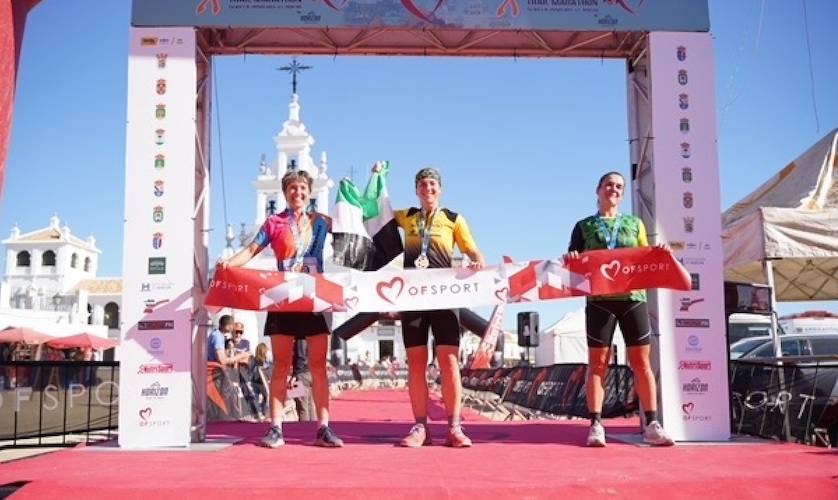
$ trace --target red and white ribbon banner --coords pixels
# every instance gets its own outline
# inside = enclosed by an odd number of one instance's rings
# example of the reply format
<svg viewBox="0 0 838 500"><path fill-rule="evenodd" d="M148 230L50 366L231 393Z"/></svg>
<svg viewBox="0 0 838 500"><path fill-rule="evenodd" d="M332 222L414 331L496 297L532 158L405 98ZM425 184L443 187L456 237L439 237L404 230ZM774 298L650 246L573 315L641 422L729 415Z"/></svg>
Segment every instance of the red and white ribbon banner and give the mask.
<svg viewBox="0 0 838 500"><path fill-rule="evenodd" d="M669 251L653 248L640 248L590 251L583 253L581 258L566 265L560 260L549 260L502 264L475 271L468 269L382 270L374 272L353 271L313 274L274 272L236 268L217 268L204 304L209 306L230 307L235 309L289 312L325 312L329 311L368 312L385 312L467 308L519 302L531 302L578 296L626 293L635 289L658 288L689 290L691 285L690 276Z"/></svg>

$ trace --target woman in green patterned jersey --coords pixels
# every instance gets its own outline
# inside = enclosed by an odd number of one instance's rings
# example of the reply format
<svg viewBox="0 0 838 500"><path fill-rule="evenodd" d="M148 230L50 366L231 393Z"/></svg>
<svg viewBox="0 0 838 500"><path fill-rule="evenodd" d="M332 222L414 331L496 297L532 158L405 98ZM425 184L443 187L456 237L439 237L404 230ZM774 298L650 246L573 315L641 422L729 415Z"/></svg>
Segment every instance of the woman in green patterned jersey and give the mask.
<svg viewBox="0 0 838 500"><path fill-rule="evenodd" d="M647 311L645 290L634 290L626 294L588 296L586 307L586 325L588 352L588 368L586 384L587 400L591 421L587 446L605 447L605 431L601 421L601 414L605 391L604 384L611 352L611 344L616 325L619 325L626 344L628 361L634 373L636 390L645 414L644 441L652 445L669 446L674 443L661 426L657 417L657 392L655 379L650 364L650 342L651 332ZM608 172L600 178L596 191L598 208L597 213L581 220L574 226L568 251L564 257L566 261L579 259L582 252L590 250L639 247L648 246L646 229L641 219L632 215L618 213L618 208L623 199L625 184L623 176L616 172ZM658 245L666 250L667 245Z"/></svg>

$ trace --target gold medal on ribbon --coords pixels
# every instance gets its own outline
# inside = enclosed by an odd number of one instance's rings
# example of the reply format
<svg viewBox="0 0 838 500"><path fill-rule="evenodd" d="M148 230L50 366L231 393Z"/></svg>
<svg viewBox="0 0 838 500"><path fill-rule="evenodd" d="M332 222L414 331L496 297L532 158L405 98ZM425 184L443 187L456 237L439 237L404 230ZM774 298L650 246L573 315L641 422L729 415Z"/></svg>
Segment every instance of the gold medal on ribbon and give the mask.
<svg viewBox="0 0 838 500"><path fill-rule="evenodd" d="M424 254L420 254L414 262L416 268L423 269L425 269L429 267L429 261L428 257Z"/></svg>

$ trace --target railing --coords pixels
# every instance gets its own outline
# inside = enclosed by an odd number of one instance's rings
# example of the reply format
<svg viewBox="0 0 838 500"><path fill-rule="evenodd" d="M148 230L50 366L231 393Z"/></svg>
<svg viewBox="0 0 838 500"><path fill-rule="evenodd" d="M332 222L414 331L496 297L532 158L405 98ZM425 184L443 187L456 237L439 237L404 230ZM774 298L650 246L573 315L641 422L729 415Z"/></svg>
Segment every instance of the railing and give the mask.
<svg viewBox="0 0 838 500"><path fill-rule="evenodd" d="M107 431L108 439L118 424L118 362L26 361L14 361L0 364L0 440L9 443L0 445L0 449L22 447L56 446L77 444L67 442L67 434L84 433L86 442L90 442L90 432L95 431ZM45 442L44 437L61 436L61 443Z"/></svg>
<svg viewBox="0 0 838 500"><path fill-rule="evenodd" d="M72 312L75 308L77 304L76 295L31 296L24 294L13 294L10 299L10 307L15 309L34 310L57 312Z"/></svg>
<svg viewBox="0 0 838 500"><path fill-rule="evenodd" d="M462 377L466 400L491 409L495 413L499 411L508 413L507 418L521 417L526 418L588 417L585 383L586 364L568 363L542 367L522 367L487 369L462 369ZM605 382L605 399L602 411L602 417L610 418L630 415L638 410L638 402L635 395L633 374L627 366L611 364Z"/></svg>
<svg viewBox="0 0 838 500"><path fill-rule="evenodd" d="M732 432L820 446L838 446L838 356L797 356L756 360L735 360L730 362L731 416Z"/></svg>

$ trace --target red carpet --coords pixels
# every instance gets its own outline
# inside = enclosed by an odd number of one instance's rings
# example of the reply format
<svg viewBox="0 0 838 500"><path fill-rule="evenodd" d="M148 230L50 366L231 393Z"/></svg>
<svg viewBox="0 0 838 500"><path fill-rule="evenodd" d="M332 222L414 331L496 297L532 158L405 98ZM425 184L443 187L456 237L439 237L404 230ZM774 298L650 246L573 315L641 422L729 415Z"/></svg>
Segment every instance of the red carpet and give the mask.
<svg viewBox="0 0 838 500"><path fill-rule="evenodd" d="M244 436L242 443L216 452L187 452L179 451L133 452L72 449L0 465L0 484L28 481L12 498L117 498L121 500L160 498L312 498L316 495L348 498L397 497L401 500L412 498L549 498L569 494L576 497L677 498L838 498L838 451L790 444L695 446L651 449L613 441L604 449L583 448L587 422L491 422L468 412L466 430L476 443L472 449L453 449L437 446L406 450L392 445L411 427L407 392L399 391L348 392L332 403L333 427L348 445L342 449L322 449L310 446L316 427L311 423L284 425L288 445L275 451L256 446L266 424L217 424L210 427L211 434ZM606 426L609 434L635 432L637 420L610 420ZM439 420L430 426L441 445L444 428L442 406L436 401L431 410L431 417Z"/></svg>

